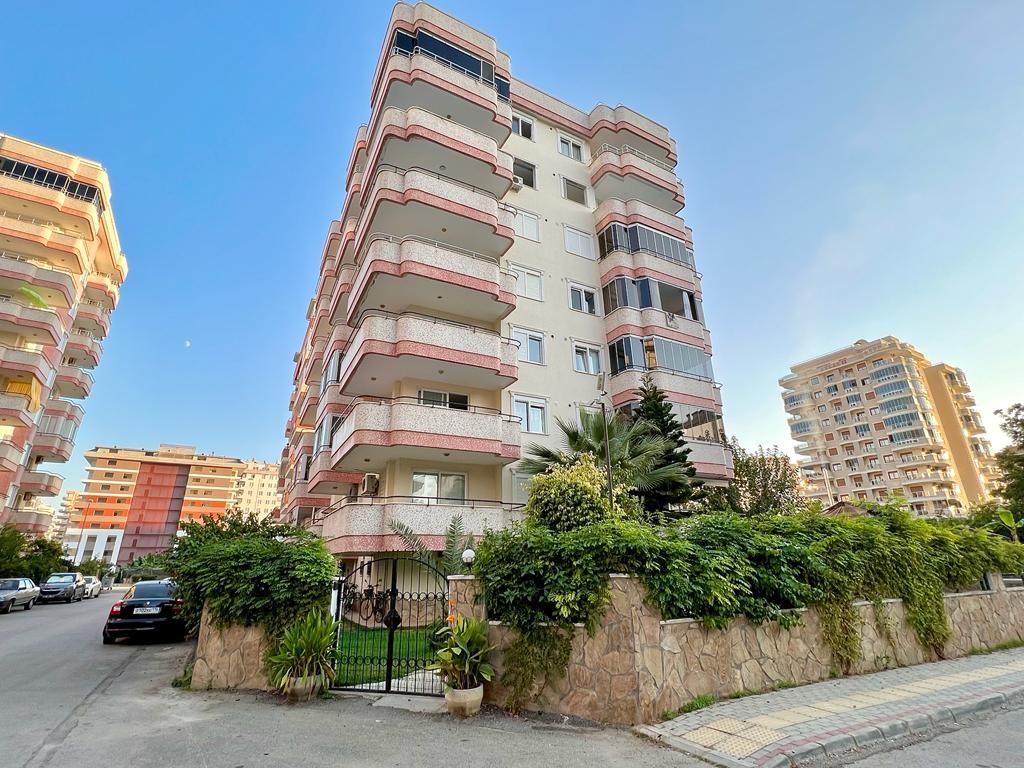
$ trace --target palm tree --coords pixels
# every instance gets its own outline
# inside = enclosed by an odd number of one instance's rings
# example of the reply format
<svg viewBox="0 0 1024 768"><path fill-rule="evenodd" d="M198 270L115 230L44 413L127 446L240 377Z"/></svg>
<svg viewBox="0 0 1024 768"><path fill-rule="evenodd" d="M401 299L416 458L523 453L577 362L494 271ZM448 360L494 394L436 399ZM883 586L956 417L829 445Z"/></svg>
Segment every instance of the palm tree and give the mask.
<svg viewBox="0 0 1024 768"><path fill-rule="evenodd" d="M605 435L606 429L613 480L616 485L623 485L639 494L675 483L686 483L687 471L681 464L673 463L662 466L657 466L673 445L642 421L631 421L618 414L606 421L600 413L579 408L578 423L555 419L564 436L565 450L556 450L533 442L526 447L527 457L521 460L517 468L528 474L541 473L553 466L565 466L573 464L582 454L592 454L599 465L605 464Z"/></svg>
<svg viewBox="0 0 1024 768"><path fill-rule="evenodd" d="M460 574L465 572L465 567L462 560L462 555L465 550L472 547L474 541L472 536L466 533L463 519L460 514L454 514L451 519L445 535L445 546L437 565L438 569L446 576ZM390 525L393 532L398 535L416 556L425 561L430 561L434 554L422 541L410 526L400 521L392 521Z"/></svg>

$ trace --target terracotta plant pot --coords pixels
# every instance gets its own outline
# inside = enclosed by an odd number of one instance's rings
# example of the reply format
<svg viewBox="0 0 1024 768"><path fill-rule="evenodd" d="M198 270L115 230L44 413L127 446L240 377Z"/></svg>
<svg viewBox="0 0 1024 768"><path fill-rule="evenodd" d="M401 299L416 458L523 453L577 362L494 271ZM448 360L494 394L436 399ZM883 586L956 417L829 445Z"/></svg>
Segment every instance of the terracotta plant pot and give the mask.
<svg viewBox="0 0 1024 768"><path fill-rule="evenodd" d="M295 678L289 677L285 688L286 692L287 700L292 703L298 703L307 702L313 698L319 693L321 686L321 679L318 677L307 677Z"/></svg>
<svg viewBox="0 0 1024 768"><path fill-rule="evenodd" d="M474 688L462 690L446 689L445 696L449 713L461 717L468 717L476 715L480 710L483 697L483 684Z"/></svg>

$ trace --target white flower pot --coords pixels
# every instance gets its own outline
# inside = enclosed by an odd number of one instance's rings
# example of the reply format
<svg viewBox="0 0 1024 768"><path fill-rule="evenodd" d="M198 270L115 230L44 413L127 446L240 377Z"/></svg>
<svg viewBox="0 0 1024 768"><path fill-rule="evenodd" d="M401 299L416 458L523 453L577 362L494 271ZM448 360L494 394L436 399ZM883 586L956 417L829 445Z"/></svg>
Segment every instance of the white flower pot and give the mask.
<svg viewBox="0 0 1024 768"><path fill-rule="evenodd" d="M471 689L459 690L448 688L445 692L445 697L449 713L461 717L468 717L476 715L480 710L483 697L483 684Z"/></svg>

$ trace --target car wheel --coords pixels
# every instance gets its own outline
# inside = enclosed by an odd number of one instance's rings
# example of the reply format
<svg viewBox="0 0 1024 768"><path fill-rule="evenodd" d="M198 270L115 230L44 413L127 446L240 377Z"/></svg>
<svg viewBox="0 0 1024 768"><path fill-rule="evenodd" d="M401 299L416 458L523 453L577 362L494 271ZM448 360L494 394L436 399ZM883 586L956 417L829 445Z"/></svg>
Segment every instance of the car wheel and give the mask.
<svg viewBox="0 0 1024 768"><path fill-rule="evenodd" d="M71 604L74 600L75 596L73 592L71 596L70 594L66 600L67 604Z"/></svg>
<svg viewBox="0 0 1024 768"><path fill-rule="evenodd" d="M5 614L9 614L14 606L14 601L12 600L6 604L3 608L1 612Z"/></svg>
<svg viewBox="0 0 1024 768"><path fill-rule="evenodd" d="M115 644L115 638L107 633L105 631L102 636L102 640L104 645Z"/></svg>
<svg viewBox="0 0 1024 768"><path fill-rule="evenodd" d="M36 599L32 598L25 605L23 609L27 611L31 610L34 604L35 600Z"/></svg>

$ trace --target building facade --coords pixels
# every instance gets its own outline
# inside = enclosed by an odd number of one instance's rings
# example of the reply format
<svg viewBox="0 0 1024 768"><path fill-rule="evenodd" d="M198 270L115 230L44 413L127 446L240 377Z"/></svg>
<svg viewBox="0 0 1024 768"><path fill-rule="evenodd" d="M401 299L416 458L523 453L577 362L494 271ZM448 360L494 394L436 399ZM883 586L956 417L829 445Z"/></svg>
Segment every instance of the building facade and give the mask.
<svg viewBox="0 0 1024 768"><path fill-rule="evenodd" d="M895 495L904 495L915 514L932 517L964 514L968 506L989 499L996 476L995 462L963 370L943 363L932 364L913 346L890 336L873 341L858 340L853 345L792 366L790 374L779 381L792 435L803 458L799 464L810 496L828 505L837 501L882 500Z"/></svg>
<svg viewBox="0 0 1024 768"><path fill-rule="evenodd" d="M623 106L581 110L512 77L510 60L493 38L426 4L395 6L371 84L371 121L358 129L350 155L342 213L330 226L321 256L319 280L307 310L308 328L297 355L281 471L284 520L317 525L334 553L353 555L403 547L390 524L401 521L438 549L450 518L458 512L471 532L503 526L518 516L527 477L515 469L526 443L561 444L556 417L573 420L580 406L630 407L642 374L649 371L674 403L689 438L699 476L715 485L731 476L731 456L723 444L721 392L715 380L690 229L678 215L685 201L676 173L677 147L665 127Z"/></svg>
<svg viewBox="0 0 1024 768"><path fill-rule="evenodd" d="M281 493L279 489L279 464L254 460L248 460L238 477L232 500L232 509L247 514L252 514L261 519L275 515L281 506Z"/></svg>
<svg viewBox="0 0 1024 768"><path fill-rule="evenodd" d="M64 495L60 503L59 507L55 510L47 536L51 540L59 542L64 542L71 515L77 505L79 498L79 492L75 490L67 490Z"/></svg>
<svg viewBox="0 0 1024 768"><path fill-rule="evenodd" d="M0 495L0 523L10 523L29 535L45 535L52 524L52 506L47 502L60 494L63 479L48 466L69 461L84 412L81 402L91 393L93 378L127 270L111 208L111 193L106 170L94 162L0 133Z"/></svg>
<svg viewBox="0 0 1024 768"><path fill-rule="evenodd" d="M86 452L88 476L71 517L65 539L66 546L77 562L94 558L122 564L147 554L162 552L170 546L181 524L208 516L219 517L235 508L240 486L247 479L247 471L253 463L234 458L198 453L193 446L161 445L157 450L111 447L98 447ZM276 477L276 467L271 464L270 475Z"/></svg>

